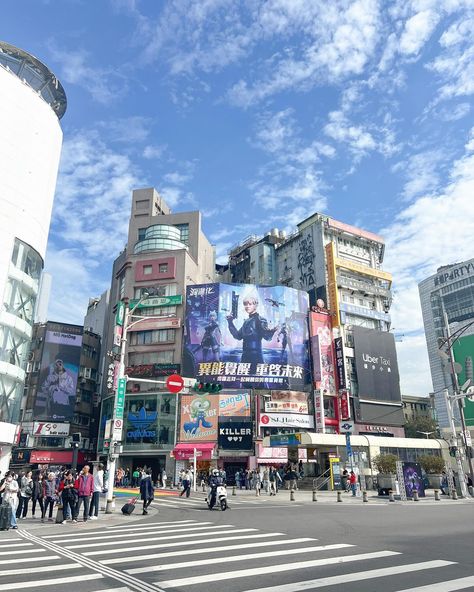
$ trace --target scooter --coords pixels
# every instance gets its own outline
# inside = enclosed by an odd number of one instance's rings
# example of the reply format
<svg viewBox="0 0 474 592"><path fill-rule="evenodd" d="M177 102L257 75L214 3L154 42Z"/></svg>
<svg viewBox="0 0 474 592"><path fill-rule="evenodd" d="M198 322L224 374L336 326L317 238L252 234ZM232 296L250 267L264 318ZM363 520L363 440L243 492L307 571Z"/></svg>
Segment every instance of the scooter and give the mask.
<svg viewBox="0 0 474 592"><path fill-rule="evenodd" d="M215 505L219 505L222 511L226 510L228 506L227 501L227 491L225 485L218 485L214 487L215 491L214 497L213 494L213 488L209 486L206 498L206 503L211 511Z"/></svg>

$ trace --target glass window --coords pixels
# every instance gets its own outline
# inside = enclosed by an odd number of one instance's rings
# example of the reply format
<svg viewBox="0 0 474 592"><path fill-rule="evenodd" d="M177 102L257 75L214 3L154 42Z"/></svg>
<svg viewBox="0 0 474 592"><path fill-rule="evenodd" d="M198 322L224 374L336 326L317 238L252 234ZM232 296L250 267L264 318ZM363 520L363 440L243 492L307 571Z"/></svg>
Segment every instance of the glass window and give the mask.
<svg viewBox="0 0 474 592"><path fill-rule="evenodd" d="M168 350L164 351L144 352L133 352L129 353L128 358L128 362L130 366L150 364L155 363L168 364L174 362L174 350Z"/></svg>
<svg viewBox="0 0 474 592"><path fill-rule="evenodd" d="M161 263L163 264L159 264L159 273L167 273L168 271L168 263Z"/></svg>
<svg viewBox="0 0 474 592"><path fill-rule="evenodd" d="M151 265L144 265L143 268L143 274L146 275L151 275L153 272L153 266Z"/></svg>
<svg viewBox="0 0 474 592"><path fill-rule="evenodd" d="M159 330L143 331L138 331L132 332L131 339L130 341L131 345L145 345L161 343L166 342L174 342L175 338L175 329L157 329Z"/></svg>

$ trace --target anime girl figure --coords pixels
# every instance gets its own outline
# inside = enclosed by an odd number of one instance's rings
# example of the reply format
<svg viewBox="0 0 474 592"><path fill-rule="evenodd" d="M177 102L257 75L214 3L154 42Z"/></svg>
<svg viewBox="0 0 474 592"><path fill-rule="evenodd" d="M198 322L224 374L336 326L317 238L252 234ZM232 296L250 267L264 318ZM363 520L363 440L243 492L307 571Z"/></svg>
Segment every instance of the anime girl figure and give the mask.
<svg viewBox="0 0 474 592"><path fill-rule="evenodd" d="M217 321L217 311L210 311L208 319L208 323L204 329L204 334L201 341L201 345L203 352L203 362L214 361L219 361L220 357L220 348L222 341L222 336L219 325Z"/></svg>

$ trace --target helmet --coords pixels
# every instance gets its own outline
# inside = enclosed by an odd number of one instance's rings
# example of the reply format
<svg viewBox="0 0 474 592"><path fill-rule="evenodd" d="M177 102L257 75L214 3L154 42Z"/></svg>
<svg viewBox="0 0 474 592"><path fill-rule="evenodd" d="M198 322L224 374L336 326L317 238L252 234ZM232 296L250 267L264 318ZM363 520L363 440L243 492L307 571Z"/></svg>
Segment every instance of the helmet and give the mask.
<svg viewBox="0 0 474 592"><path fill-rule="evenodd" d="M219 476L219 472L218 469L213 469L212 471L212 475L215 476Z"/></svg>

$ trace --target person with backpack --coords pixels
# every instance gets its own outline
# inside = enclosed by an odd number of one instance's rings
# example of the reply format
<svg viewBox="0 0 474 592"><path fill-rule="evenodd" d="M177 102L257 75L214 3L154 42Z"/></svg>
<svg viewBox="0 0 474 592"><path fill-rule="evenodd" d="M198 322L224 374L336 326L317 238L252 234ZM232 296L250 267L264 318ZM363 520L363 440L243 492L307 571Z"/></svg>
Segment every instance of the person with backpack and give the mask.
<svg viewBox="0 0 474 592"><path fill-rule="evenodd" d="M78 500L78 493L76 487L76 482L72 471L69 470L64 473L64 476L59 485L58 492L60 494L63 508L63 522L68 519L72 519L75 517L75 513Z"/></svg>
<svg viewBox="0 0 474 592"><path fill-rule="evenodd" d="M148 512L147 509L150 505L154 498L154 490L151 475L151 469L147 469L145 476L141 479L140 486L140 495L143 502L143 510L142 514L147 516Z"/></svg>
<svg viewBox="0 0 474 592"><path fill-rule="evenodd" d="M19 518L25 519L28 511L28 505L33 493L33 489L32 472L28 471L21 477L20 481L19 502L16 512L16 519L21 519Z"/></svg>

